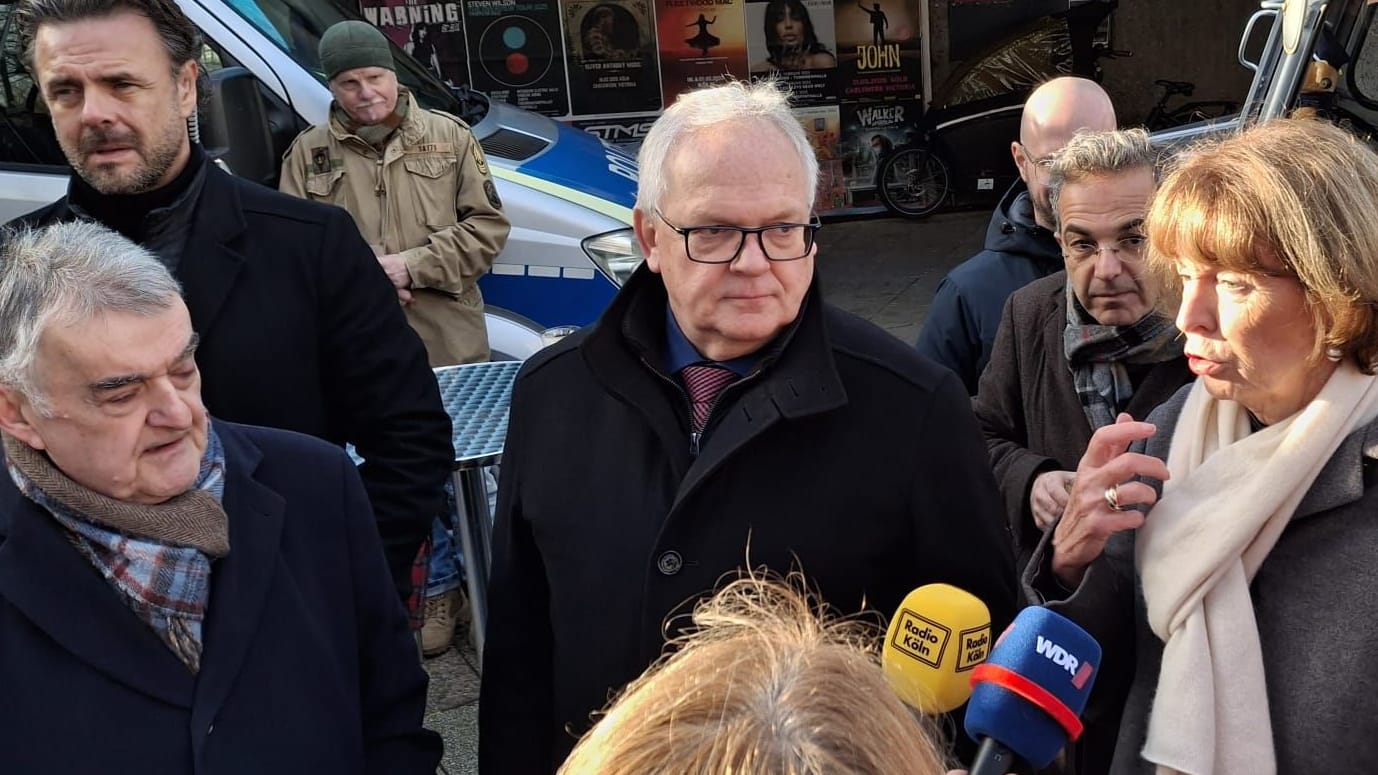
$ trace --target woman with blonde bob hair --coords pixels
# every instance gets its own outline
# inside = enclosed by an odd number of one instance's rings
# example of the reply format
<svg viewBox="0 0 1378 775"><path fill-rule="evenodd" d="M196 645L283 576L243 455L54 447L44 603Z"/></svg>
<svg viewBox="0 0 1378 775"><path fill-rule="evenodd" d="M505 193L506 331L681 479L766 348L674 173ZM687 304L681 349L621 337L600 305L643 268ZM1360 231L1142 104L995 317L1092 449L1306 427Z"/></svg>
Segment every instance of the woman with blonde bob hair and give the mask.
<svg viewBox="0 0 1378 775"><path fill-rule="evenodd" d="M1187 152L1160 186L1146 220L1148 267L1177 305L1176 321L1195 380L1140 423L1125 415L1096 432L1080 464L1068 508L1035 557L1029 578L1031 590L1096 634L1108 658L1097 687L1120 684L1108 675L1113 654L1128 674L1128 695L1094 697L1092 701L1124 707L1112 773L1291 773L1372 771L1378 756L1378 647L1378 474L1378 191L1378 154L1339 128L1316 121L1278 120Z"/></svg>
<svg viewBox="0 0 1378 775"><path fill-rule="evenodd" d="M712 597L697 604L691 617L696 630L672 642L674 649L629 686L608 709L603 719L581 740L559 772L568 775L938 775L945 770L930 724L911 713L885 681L877 656L883 633L865 621L833 618L805 592L802 577L795 573L783 581L751 577L733 581Z"/></svg>

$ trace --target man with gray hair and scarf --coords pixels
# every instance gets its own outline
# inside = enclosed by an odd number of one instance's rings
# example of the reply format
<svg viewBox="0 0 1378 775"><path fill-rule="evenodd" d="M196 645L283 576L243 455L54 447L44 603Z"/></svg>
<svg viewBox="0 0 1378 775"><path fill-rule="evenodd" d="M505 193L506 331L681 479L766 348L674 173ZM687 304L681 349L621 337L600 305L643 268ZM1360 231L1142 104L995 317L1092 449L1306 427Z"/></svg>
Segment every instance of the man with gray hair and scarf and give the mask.
<svg viewBox="0 0 1378 775"><path fill-rule="evenodd" d="M741 568L802 569L823 600L842 613L866 608L889 616L912 588L931 582L950 582L985 600L997 631L1013 618L1016 602L1012 557L980 434L960 380L883 331L824 303L815 275L817 159L784 94L771 82L732 83L685 94L658 119L641 146L634 226L646 259L597 323L530 358L516 380L499 493L480 704L480 769L485 773L553 773L607 697L648 667L682 623L667 618Z"/></svg>
<svg viewBox="0 0 1378 775"><path fill-rule="evenodd" d="M1056 217L1056 235L1066 269L1014 292L1004 309L990 363L983 374L973 406L983 430L1013 536L1020 572L1047 529L1062 515L1078 463L1095 429L1115 422L1122 412L1141 419L1191 379L1173 320L1155 310L1156 292L1142 272L1144 238L1141 227L1156 184L1157 152L1142 129L1077 134L1053 159L1049 173L1049 198ZM1108 767L1110 750L1097 750L1096 719L1088 718L1088 733L1081 747L1083 762L1096 762L1078 772L1104 772ZM1114 734L1100 740L1113 748Z"/></svg>
<svg viewBox="0 0 1378 775"><path fill-rule="evenodd" d="M390 578L369 502L355 467L340 448L305 435L211 420L201 399L196 335L178 283L153 254L101 225L76 222L0 234L0 434L6 471L0 478L0 771L10 775L92 772L126 775L189 772L433 774L441 754L440 738L422 727L427 682Z"/></svg>

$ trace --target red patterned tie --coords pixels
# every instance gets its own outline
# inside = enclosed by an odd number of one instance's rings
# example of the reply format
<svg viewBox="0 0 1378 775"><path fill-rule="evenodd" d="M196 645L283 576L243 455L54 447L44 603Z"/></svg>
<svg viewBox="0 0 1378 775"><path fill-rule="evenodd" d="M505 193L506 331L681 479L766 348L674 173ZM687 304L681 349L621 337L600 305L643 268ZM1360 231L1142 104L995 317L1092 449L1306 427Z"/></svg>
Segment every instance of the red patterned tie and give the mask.
<svg viewBox="0 0 1378 775"><path fill-rule="evenodd" d="M703 430L713 405L722 390L737 379L736 373L720 366L700 364L685 367L680 373L689 395L693 417L693 432L698 433Z"/></svg>

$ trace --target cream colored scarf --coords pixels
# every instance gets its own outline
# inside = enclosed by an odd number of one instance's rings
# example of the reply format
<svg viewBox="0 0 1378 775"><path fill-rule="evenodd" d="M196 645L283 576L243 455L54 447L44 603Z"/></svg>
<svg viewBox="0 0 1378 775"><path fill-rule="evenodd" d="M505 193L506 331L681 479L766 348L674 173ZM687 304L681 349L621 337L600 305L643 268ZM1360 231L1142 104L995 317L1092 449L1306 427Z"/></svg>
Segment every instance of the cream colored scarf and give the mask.
<svg viewBox="0 0 1378 775"><path fill-rule="evenodd" d="M1341 364L1310 405L1288 419L1251 435L1247 412L1239 403L1212 399L1199 380L1194 384L1176 425L1167 462L1171 477L1136 538L1136 566L1143 585L1149 626L1165 645L1143 757L1158 766L1158 772L1194 775L1273 775L1276 765L1260 641L1249 585L1315 478L1347 435L1378 417L1378 378L1363 375L1350 364Z"/></svg>

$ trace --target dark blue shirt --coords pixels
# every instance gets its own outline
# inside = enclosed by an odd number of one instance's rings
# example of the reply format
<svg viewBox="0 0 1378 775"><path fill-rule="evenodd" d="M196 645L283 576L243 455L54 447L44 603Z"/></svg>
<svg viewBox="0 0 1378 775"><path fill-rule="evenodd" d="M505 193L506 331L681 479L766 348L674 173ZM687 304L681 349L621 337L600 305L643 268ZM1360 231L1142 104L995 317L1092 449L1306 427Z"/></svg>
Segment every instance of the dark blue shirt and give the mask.
<svg viewBox="0 0 1378 775"><path fill-rule="evenodd" d="M715 362L702 355L686 337L675 318L671 309L667 303L666 310L666 337L667 341L665 366L669 375L676 375L687 366L698 364L714 365L729 369L741 377L747 376L755 366L758 359L757 354L753 353L723 362Z"/></svg>

